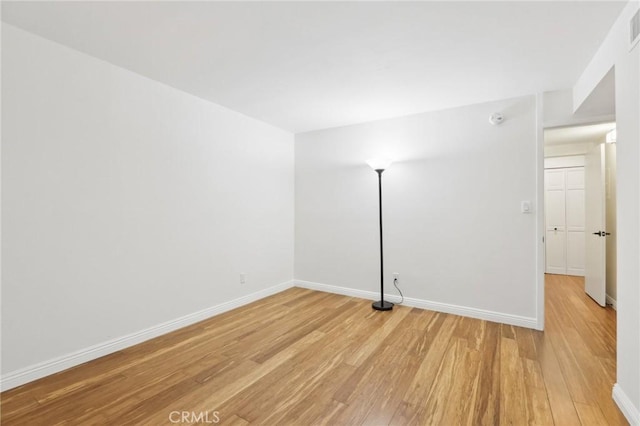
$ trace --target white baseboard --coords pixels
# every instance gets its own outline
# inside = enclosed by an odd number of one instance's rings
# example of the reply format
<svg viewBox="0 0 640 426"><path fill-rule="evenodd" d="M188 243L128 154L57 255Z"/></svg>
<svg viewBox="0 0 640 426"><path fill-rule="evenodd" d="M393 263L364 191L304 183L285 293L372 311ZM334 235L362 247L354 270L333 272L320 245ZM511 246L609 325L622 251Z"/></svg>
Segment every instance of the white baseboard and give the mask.
<svg viewBox="0 0 640 426"><path fill-rule="evenodd" d="M631 426L640 426L640 411L632 402L619 385L617 382L613 387L612 395L613 399L616 403L627 420Z"/></svg>
<svg viewBox="0 0 640 426"><path fill-rule="evenodd" d="M403 305L430 310L501 323L535 329L538 329L538 323L536 318L520 316L456 305L413 298L405 297ZM294 285L298 287L344 295L354 297L375 300L379 299L379 293L374 292L311 282L299 280L295 280ZM385 300L394 301L398 300L399 296L385 294Z"/></svg>
<svg viewBox="0 0 640 426"><path fill-rule="evenodd" d="M606 304L611 305L613 309L617 311L617 301L607 294L606 297Z"/></svg>
<svg viewBox="0 0 640 426"><path fill-rule="evenodd" d="M68 354L30 366L9 373L0 377L0 391L4 391L98 358L187 326L242 306L293 287L293 281L289 281L241 297L170 321L165 322L137 332L117 338Z"/></svg>
<svg viewBox="0 0 640 426"><path fill-rule="evenodd" d="M567 269L566 275L573 276L585 277L585 273L584 269L577 269L567 268Z"/></svg>

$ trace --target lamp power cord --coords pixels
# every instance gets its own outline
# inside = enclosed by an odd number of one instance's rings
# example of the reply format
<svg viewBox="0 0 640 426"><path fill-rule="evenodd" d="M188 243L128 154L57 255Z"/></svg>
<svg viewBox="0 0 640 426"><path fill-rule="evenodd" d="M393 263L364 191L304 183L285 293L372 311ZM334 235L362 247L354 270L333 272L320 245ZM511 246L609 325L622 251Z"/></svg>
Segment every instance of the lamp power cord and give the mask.
<svg viewBox="0 0 640 426"><path fill-rule="evenodd" d="M402 301L395 303L399 305L403 303L404 302L404 298L403 294L398 285L398 278L394 278L393 283L394 286L400 295Z"/></svg>

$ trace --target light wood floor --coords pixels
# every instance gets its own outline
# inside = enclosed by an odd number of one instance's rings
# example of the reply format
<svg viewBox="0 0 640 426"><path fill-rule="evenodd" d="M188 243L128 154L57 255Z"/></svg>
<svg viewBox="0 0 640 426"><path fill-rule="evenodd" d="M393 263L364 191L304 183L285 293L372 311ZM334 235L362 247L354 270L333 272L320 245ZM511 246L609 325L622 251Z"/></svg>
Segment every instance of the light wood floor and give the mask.
<svg viewBox="0 0 640 426"><path fill-rule="evenodd" d="M341 425L415 425L500 424L613 425L626 423L610 396L615 377L615 311L601 308L584 295L582 279L552 275L547 277L546 329L544 333L516 327L404 307L388 312L372 311L369 301L300 289L292 289L228 313L2 394L2 424L114 424L170 424L171 411L193 412L196 420L229 424L296 425L318 424ZM180 412L172 418L180 421Z"/></svg>

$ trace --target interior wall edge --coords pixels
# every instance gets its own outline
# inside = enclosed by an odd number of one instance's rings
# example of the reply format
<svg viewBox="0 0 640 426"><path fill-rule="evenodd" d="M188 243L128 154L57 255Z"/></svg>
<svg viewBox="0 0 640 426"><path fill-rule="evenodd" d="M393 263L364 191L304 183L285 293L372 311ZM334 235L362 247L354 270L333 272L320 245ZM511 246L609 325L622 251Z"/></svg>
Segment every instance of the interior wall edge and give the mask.
<svg viewBox="0 0 640 426"><path fill-rule="evenodd" d="M545 99L543 93L537 93L536 98L536 162L535 187L535 193L537 210L535 213L535 234L534 238L535 252L536 317L536 326L531 328L539 330L544 330L545 324L545 267L546 257L545 234L546 236L545 223L544 205L545 193L544 179L545 173L545 139L544 135L545 127Z"/></svg>

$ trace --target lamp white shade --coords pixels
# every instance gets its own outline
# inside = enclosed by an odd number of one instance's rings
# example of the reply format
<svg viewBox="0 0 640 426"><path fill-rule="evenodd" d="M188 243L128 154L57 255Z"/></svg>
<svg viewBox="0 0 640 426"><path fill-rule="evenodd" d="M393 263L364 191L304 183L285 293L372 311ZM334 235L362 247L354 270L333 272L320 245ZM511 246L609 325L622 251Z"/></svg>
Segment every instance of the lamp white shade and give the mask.
<svg viewBox="0 0 640 426"><path fill-rule="evenodd" d="M391 165L393 161L389 159L385 158L375 158L377 159L373 159L367 160L367 164L374 170L385 170Z"/></svg>

